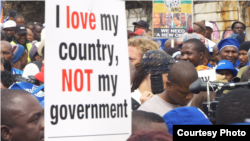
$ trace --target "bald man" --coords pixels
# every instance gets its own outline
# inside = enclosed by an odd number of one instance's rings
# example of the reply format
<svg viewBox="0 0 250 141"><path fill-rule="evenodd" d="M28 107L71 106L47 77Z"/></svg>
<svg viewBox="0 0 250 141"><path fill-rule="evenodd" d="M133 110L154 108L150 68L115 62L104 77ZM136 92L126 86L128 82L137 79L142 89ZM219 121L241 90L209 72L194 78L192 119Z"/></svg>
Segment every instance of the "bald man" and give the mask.
<svg viewBox="0 0 250 141"><path fill-rule="evenodd" d="M10 43L6 41L1 41L1 58L2 58L9 61L11 63L12 63L14 55L12 49L12 47Z"/></svg>
<svg viewBox="0 0 250 141"><path fill-rule="evenodd" d="M16 23L16 25L21 24L25 24L25 20L23 16L22 15L19 15L15 16L14 20Z"/></svg>
<svg viewBox="0 0 250 141"><path fill-rule="evenodd" d="M168 74L168 79L166 83L166 90L162 93L158 95L155 95L140 106L138 110L141 110L149 112L153 112L162 116L164 115L171 110L179 107L188 105L192 98L192 94L189 89L189 87L192 83L198 79L198 75L194 65L189 62L185 61L180 61L172 65Z"/></svg>
<svg viewBox="0 0 250 141"><path fill-rule="evenodd" d="M16 90L4 89L6 90L1 90L1 141L44 141L44 109L36 98L36 97L29 93L23 90Z"/></svg>
<svg viewBox="0 0 250 141"><path fill-rule="evenodd" d="M150 130L159 131L168 132L168 131L167 127L163 118L157 114L151 112L139 111L133 111L132 114L132 134L134 134L143 130Z"/></svg>

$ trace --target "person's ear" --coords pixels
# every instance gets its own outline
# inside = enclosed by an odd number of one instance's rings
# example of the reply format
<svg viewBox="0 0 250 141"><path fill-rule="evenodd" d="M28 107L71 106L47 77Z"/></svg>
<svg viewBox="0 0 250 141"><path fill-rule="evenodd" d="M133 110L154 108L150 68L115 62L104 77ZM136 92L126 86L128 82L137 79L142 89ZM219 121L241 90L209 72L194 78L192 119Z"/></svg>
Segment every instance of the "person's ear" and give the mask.
<svg viewBox="0 0 250 141"><path fill-rule="evenodd" d="M208 58L204 58L203 63L205 66L209 63L208 60Z"/></svg>
<svg viewBox="0 0 250 141"><path fill-rule="evenodd" d="M10 127L6 125L1 125L1 139L3 139L5 141L11 141L12 137L12 132Z"/></svg>
<svg viewBox="0 0 250 141"><path fill-rule="evenodd" d="M202 60L203 59L204 61L204 52L200 52L199 55L199 59Z"/></svg>
<svg viewBox="0 0 250 141"><path fill-rule="evenodd" d="M169 90L173 89L173 86L171 82L169 81L167 81L166 84L166 89Z"/></svg>

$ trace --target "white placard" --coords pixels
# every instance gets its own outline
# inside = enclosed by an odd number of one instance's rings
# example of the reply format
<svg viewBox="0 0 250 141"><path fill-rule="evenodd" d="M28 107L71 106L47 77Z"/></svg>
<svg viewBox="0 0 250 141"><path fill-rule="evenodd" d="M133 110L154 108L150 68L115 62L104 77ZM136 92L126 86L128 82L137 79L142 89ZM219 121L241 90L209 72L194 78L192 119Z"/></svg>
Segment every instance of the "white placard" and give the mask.
<svg viewBox="0 0 250 141"><path fill-rule="evenodd" d="M198 77L199 77L205 82L211 81L215 81L216 79L216 74L215 69L211 69L213 70L208 70L198 71Z"/></svg>
<svg viewBox="0 0 250 141"><path fill-rule="evenodd" d="M45 94L45 141L72 141L95 140L100 141L109 140L125 140L131 135L131 108L130 85L129 64L127 44L127 36L125 12L125 1L72 1L49 1L46 2L46 12L45 63Z"/></svg>

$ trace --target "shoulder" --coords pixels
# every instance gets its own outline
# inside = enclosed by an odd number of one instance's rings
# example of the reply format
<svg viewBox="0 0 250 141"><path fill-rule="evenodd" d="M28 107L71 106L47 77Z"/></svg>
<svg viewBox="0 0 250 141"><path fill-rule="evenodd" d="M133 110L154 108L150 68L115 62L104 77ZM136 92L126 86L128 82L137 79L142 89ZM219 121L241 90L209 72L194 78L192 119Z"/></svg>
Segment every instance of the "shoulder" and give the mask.
<svg viewBox="0 0 250 141"><path fill-rule="evenodd" d="M143 103L139 108L139 110L148 110L153 107L151 106L155 104L155 101L157 101L157 97L159 96L155 95L154 96Z"/></svg>

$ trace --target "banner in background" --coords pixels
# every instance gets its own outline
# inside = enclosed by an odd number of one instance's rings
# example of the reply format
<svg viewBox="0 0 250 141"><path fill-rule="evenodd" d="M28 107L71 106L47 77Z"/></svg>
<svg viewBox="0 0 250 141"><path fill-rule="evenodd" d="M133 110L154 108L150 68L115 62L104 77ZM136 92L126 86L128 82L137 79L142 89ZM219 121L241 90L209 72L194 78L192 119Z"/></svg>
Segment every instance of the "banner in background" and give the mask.
<svg viewBox="0 0 250 141"><path fill-rule="evenodd" d="M187 28L191 26L192 27L193 20L192 13L193 5L193 1L191 0L154 0L153 7L153 34L154 38L177 38L182 34L186 32Z"/></svg>

